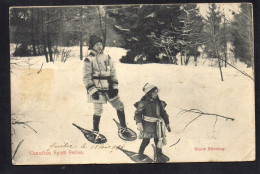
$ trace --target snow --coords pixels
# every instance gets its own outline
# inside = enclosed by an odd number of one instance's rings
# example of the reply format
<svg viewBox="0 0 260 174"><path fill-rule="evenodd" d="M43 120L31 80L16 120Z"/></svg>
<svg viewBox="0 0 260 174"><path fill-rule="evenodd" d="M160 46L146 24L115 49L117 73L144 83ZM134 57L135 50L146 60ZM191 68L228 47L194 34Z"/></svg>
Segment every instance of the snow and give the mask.
<svg viewBox="0 0 260 174"><path fill-rule="evenodd" d="M134 119L135 108L133 104L143 96L142 88L147 82L158 86L160 98L168 103L166 109L169 115L172 132L167 134L168 144L163 148L163 152L170 157L171 162L220 161L233 161L254 160L254 82L231 67L223 68L224 81L221 81L218 67L211 67L202 63L205 59L199 59L197 67L191 63L187 66L179 66L168 64L123 64L118 61L127 51L121 48L108 47L104 50L114 59L119 81L119 95L125 107L127 125L138 133ZM82 133L71 124L74 123L87 129L92 129L93 104L87 103L87 95L82 79L83 61L79 61L79 47L69 47L72 51L70 58L64 63L57 60L53 63L45 63L44 56L25 58L11 58L11 65L11 96L12 118L16 118L22 121L32 121L27 123L38 132L36 133L28 127L16 124L12 126L15 130L12 137L12 146L13 152L19 142L24 139L14 159L14 164L76 164L99 163L134 163L124 153L114 147L121 145L124 149L137 152L141 142L140 138L130 143L120 139L117 134L117 128L112 118L117 119L116 112L109 104L105 105L100 124L101 133L107 136L108 141L102 148L99 144L96 148L86 140ZM202 116L187 127L185 131L181 131L189 121L197 116L190 113L177 115L183 109L199 109L204 112L227 116L236 119L232 121L218 118L214 131L215 116ZM53 148L49 151L60 150L67 150L67 155L36 156L30 155L30 151L41 151L49 149L52 143L59 145L67 143L76 148ZM195 147L224 147L225 151L211 151L199 152L194 150ZM252 76L252 70L241 63L236 63L238 67ZM151 145L148 145L145 153L153 159L153 151ZM83 151L84 155L68 155L69 150ZM173 144L180 138L180 142L173 147L169 146ZM32 64L29 70L28 61ZM87 54L86 47L83 54ZM18 65L12 63L20 63Z"/></svg>
<svg viewBox="0 0 260 174"><path fill-rule="evenodd" d="M154 12L150 14L145 17L146 18L152 17L151 18L155 17L155 12Z"/></svg>
<svg viewBox="0 0 260 174"><path fill-rule="evenodd" d="M233 11L237 13L239 13L240 12L239 7L240 3L218 3L217 5L220 9L225 15L229 21L233 20L234 15L232 15L232 13ZM199 6L200 14L205 18L207 18L208 6L208 4L207 3L203 3L201 4L197 4L198 8Z"/></svg>
<svg viewBox="0 0 260 174"><path fill-rule="evenodd" d="M116 25L115 26L116 28L123 31L131 31L129 29L125 29L120 26Z"/></svg>

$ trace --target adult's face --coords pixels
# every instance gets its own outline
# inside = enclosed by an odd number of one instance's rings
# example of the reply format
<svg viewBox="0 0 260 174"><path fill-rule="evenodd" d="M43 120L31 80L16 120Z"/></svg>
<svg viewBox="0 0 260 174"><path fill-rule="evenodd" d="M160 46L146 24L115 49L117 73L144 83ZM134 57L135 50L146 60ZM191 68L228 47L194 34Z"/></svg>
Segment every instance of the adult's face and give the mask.
<svg viewBox="0 0 260 174"><path fill-rule="evenodd" d="M93 48L97 53L100 53L102 51L103 47L102 43L100 42L99 42L95 44Z"/></svg>

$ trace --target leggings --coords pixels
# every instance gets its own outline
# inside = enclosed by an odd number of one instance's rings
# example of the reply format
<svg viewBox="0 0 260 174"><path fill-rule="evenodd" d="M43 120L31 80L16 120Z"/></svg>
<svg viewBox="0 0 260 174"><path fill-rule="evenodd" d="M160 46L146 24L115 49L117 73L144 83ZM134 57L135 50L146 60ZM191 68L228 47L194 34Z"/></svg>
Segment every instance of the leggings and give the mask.
<svg viewBox="0 0 260 174"><path fill-rule="evenodd" d="M142 154L143 154L146 147L150 142L150 139L148 138L143 138L143 140L139 149L139 153ZM154 139L155 145L157 148L158 139Z"/></svg>

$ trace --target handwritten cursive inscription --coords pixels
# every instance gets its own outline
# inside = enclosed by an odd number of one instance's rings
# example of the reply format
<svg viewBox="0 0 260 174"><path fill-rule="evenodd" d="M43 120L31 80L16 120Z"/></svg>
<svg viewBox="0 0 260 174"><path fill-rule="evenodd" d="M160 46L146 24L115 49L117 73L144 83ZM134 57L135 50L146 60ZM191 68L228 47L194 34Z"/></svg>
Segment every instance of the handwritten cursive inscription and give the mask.
<svg viewBox="0 0 260 174"><path fill-rule="evenodd" d="M76 148L78 147L71 144L67 143L69 142L65 142L62 144L58 144L55 142L56 143L52 143L47 150L48 151L54 148Z"/></svg>

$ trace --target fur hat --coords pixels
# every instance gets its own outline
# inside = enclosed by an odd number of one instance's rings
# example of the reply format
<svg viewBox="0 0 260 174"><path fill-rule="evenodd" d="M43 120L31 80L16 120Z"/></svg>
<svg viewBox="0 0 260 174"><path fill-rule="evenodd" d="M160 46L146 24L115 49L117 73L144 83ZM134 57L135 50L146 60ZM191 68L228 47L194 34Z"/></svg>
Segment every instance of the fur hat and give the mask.
<svg viewBox="0 0 260 174"><path fill-rule="evenodd" d="M95 35L91 35L89 39L89 50L92 49L94 48L92 47L94 47L96 43L101 42L102 44L102 39L99 37Z"/></svg>
<svg viewBox="0 0 260 174"><path fill-rule="evenodd" d="M156 86L148 83L146 83L143 88L143 90L145 94L145 95L152 92L157 89L158 89Z"/></svg>

